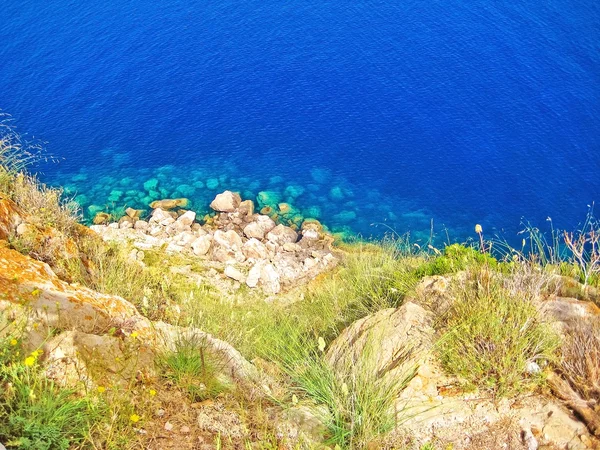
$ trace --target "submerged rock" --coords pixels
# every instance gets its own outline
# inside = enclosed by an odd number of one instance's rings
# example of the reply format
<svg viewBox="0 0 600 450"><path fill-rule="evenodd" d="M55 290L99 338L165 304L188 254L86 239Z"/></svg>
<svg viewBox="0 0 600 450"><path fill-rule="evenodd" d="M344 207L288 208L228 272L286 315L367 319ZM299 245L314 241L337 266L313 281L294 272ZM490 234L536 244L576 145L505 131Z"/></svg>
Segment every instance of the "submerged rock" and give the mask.
<svg viewBox="0 0 600 450"><path fill-rule="evenodd" d="M177 207L186 207L189 203L188 199L184 198L179 198L175 199L169 199L159 200L152 202L149 206L154 209L159 209L168 210L173 209Z"/></svg>

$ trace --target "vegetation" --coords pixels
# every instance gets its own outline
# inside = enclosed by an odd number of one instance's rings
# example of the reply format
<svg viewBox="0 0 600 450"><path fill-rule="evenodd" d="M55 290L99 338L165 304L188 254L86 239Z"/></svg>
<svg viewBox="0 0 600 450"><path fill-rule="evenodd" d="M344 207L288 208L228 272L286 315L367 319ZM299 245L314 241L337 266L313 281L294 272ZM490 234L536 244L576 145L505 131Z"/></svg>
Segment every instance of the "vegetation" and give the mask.
<svg viewBox="0 0 600 450"><path fill-rule="evenodd" d="M600 327L587 320L569 329L561 349L559 336L544 322L538 308L539 298L547 291L553 274L568 275L588 286L600 285L600 226L591 209L583 226L574 234L552 229L548 240L538 229L526 224L522 248L514 249L505 242L485 242L479 226L477 245L454 244L422 251L404 237L369 243L362 242L340 246L345 258L335 272L281 296L278 302L267 303L260 294L246 289L224 294L205 280L206 267L191 257L171 255L160 249L139 252L126 242L108 245L80 227L77 207L65 199L61 190L50 188L24 172L26 164L38 158L38 147L24 143L6 121L0 121L0 195L14 200L30 217L31 228L8 240L12 247L50 264L63 279L130 300L146 318L198 328L228 342L267 371L274 381L270 400L235 390L220 361L202 341L181 339L176 347L155 356L156 375L140 374L123 383L98 379L95 386L60 387L45 376L41 352L26 352L18 325L0 315L0 441L9 448L36 449L106 448L111 449L143 448L148 439L140 430L158 425L157 411L171 408L173 412L193 404L227 403L246 422L252 436L235 442L215 431L211 439L216 448L229 448L241 443L248 448L258 442L264 448L276 448L282 442L270 426L271 419L266 410L276 405L284 409L301 406L309 409L324 423L324 443L342 449L382 448L382 438L411 412L396 410L396 399L415 373L381 379L377 375L375 341L368 343L361 355L334 369L327 358L327 349L350 323L384 309L398 307L414 294L418 283L427 276L455 274L448 294L453 298L436 319L437 355L447 373L458 378L465 389L478 389L495 397L512 397L543 387L545 372L557 369L586 400L600 402ZM135 337L122 337L131 355L137 351Z"/></svg>
<svg viewBox="0 0 600 450"><path fill-rule="evenodd" d="M449 373L459 376L468 388L478 388L501 396L514 395L530 389L544 380L539 376L545 367L555 359L554 355L559 343L559 339L547 324L542 322L533 300L531 290L512 292L484 266L472 274L470 280L458 287L455 302L442 320L443 334L440 341L439 350L441 362Z"/></svg>

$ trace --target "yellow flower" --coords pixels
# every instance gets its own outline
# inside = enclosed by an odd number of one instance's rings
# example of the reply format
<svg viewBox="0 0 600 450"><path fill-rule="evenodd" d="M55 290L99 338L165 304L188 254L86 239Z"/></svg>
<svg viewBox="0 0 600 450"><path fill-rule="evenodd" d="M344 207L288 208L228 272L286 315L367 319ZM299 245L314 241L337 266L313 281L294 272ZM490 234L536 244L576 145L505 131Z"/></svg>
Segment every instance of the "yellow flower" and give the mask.
<svg viewBox="0 0 600 450"><path fill-rule="evenodd" d="M325 349L326 345L325 340L321 337L319 337L318 340L318 347L321 352L323 352Z"/></svg>
<svg viewBox="0 0 600 450"><path fill-rule="evenodd" d="M29 366L30 367L34 365L35 363L35 357L31 356L30 356L26 358L24 362L25 366Z"/></svg>
<svg viewBox="0 0 600 450"><path fill-rule="evenodd" d="M43 351L39 349L32 352L31 356L33 356L35 358L39 357L43 352Z"/></svg>
<svg viewBox="0 0 600 450"><path fill-rule="evenodd" d="M36 296L38 296L41 292L41 290L36 288L37 289L34 289L31 293L31 295Z"/></svg>
<svg viewBox="0 0 600 450"><path fill-rule="evenodd" d="M149 395L151 396L155 396L157 392L155 391L157 390L151 389L149 391Z"/></svg>
<svg viewBox="0 0 600 450"><path fill-rule="evenodd" d="M18 343L19 342L15 339L11 339L10 344L12 346L16 346Z"/></svg>
<svg viewBox="0 0 600 450"><path fill-rule="evenodd" d="M38 329L40 324L38 323L34 323L33 326L34 330L37 330Z"/></svg>
<svg viewBox="0 0 600 450"><path fill-rule="evenodd" d="M102 386L98 386L97 388L97 392L101 394L105 392L106 390L106 388Z"/></svg>
<svg viewBox="0 0 600 450"><path fill-rule="evenodd" d="M139 422L140 418L141 417L136 414L132 414L129 419L132 423L136 423Z"/></svg>
<svg viewBox="0 0 600 450"><path fill-rule="evenodd" d="M481 234L482 232L482 226L480 224L476 224L475 227L475 231L477 234Z"/></svg>
<svg viewBox="0 0 600 450"><path fill-rule="evenodd" d="M29 397L31 400L35 400L36 396L34 392L32 391L34 390L30 390L29 393Z"/></svg>
<svg viewBox="0 0 600 450"><path fill-rule="evenodd" d="M138 335L139 335L137 331L133 331L130 335L130 337L134 338L134 339L138 337Z"/></svg>

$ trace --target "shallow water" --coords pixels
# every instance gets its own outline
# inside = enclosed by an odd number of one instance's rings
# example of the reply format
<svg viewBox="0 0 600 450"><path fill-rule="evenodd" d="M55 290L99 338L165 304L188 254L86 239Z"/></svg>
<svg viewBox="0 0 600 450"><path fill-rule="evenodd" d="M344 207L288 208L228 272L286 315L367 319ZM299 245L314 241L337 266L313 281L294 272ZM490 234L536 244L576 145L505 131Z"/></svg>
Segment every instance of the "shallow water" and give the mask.
<svg viewBox="0 0 600 450"><path fill-rule="evenodd" d="M47 150L62 162L39 167L46 182L64 184L90 216L99 207L143 206L152 196L189 196L195 209L204 211L217 190L236 189L248 198L269 190L271 199L287 201L304 216L319 216L332 230L377 235L388 231L411 232L420 240L428 239L432 219L436 235L460 240L472 235L474 223L481 223L486 234L503 233L510 239L517 235L522 217L542 226L549 215L559 227L573 227L584 217L588 204L600 198L600 39L600 3L579 1L526 1L515 5L492 2L435 2L316 1L224 0L155 2L112 0L101 2L6 0L0 25L0 108L12 114L20 130L47 141ZM155 177L158 189L146 190L142 184Z"/></svg>

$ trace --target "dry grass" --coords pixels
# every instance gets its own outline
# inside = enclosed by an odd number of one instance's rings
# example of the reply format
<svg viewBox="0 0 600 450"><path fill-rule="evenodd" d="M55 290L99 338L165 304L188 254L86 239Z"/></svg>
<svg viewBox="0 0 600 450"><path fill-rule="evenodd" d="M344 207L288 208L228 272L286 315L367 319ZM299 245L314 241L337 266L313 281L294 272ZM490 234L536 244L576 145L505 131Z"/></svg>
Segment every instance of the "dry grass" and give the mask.
<svg viewBox="0 0 600 450"><path fill-rule="evenodd" d="M563 345L561 369L563 375L570 383L577 392L585 399L600 403L600 323L596 317L592 319L581 319L571 326L567 334L567 337Z"/></svg>

